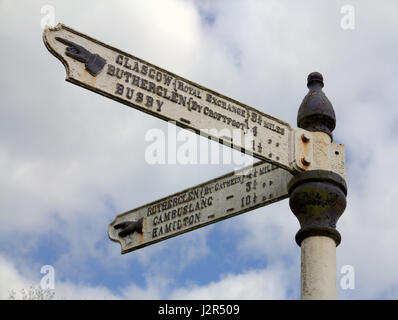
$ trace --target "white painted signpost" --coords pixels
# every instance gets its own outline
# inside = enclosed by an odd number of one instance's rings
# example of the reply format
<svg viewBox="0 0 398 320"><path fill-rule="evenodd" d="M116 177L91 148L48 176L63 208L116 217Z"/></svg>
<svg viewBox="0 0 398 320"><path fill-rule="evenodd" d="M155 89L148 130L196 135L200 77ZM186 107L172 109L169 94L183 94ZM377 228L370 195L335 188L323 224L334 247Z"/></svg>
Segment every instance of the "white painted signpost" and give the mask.
<svg viewBox="0 0 398 320"><path fill-rule="evenodd" d="M269 163L259 162L252 166L236 171L188 189L125 213L118 215L108 228L108 234L110 239L121 243L123 254L131 251L175 236L237 215L272 203L288 197L287 185L292 176L289 172ZM133 221L140 221L139 232L134 232L129 236L121 237L118 232L125 232L114 226Z"/></svg>
<svg viewBox="0 0 398 320"><path fill-rule="evenodd" d="M337 218L328 216L328 225L319 225L320 217L306 219L313 216L313 212L307 214L305 220L301 219L300 212L308 211L309 206L333 207L339 196L330 196L334 191L321 192L317 190L317 201L312 200L307 190L303 194L309 199L297 209L294 205L301 202L299 187L319 181L339 186L341 190L346 191L340 184L340 177L345 185L345 154L343 145L332 142L331 133L335 126L334 110L322 91L323 79L319 73L312 73L308 79L309 93L304 100L299 112L300 129L237 101L224 96L138 58L89 37L62 24L52 28L46 28L43 34L44 43L50 52L62 61L66 69L66 80L141 111L204 135L261 160L254 165L223 176L119 215L108 227L109 239L120 243L124 254L137 249L286 198L293 194L298 200L290 204L302 227L295 239L300 246L302 239L314 239L327 236L338 244L340 240L338 232L334 231ZM328 294L317 298L334 298L329 289Z"/></svg>
<svg viewBox="0 0 398 320"><path fill-rule="evenodd" d="M43 37L49 51L62 61L66 69L67 75L66 80L129 106L167 121L173 121L179 126L191 129L200 134L214 139L257 158L272 163L293 173L299 171L320 167L313 157L313 149L319 147L316 143L317 139L311 139L314 133L298 128L292 128L289 124L248 106L203 87L124 52L102 43L61 24L52 29L45 29ZM336 143L328 152L329 160L335 171L344 174L343 148ZM302 139L303 134L309 139L304 151ZM336 157L332 149L340 150L340 156Z"/></svg>

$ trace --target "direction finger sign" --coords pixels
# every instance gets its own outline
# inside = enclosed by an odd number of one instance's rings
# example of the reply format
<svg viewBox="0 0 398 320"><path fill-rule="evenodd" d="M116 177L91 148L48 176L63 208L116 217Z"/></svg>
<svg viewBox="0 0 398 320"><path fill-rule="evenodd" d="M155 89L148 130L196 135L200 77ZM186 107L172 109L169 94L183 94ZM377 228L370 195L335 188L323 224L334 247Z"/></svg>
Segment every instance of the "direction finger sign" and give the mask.
<svg viewBox="0 0 398 320"><path fill-rule="evenodd" d="M304 133L309 137L313 134L305 130L294 128L287 123L264 113L249 106L192 82L143 60L101 42L59 23L55 28L46 28L43 34L44 42L49 51L62 61L66 69L66 80L141 111L167 121L171 121L184 128L191 129L197 133L211 138L245 153L283 168L293 173L309 169L296 153L299 148L295 147L295 143L302 141L298 137Z"/></svg>
<svg viewBox="0 0 398 320"><path fill-rule="evenodd" d="M108 228L108 235L111 240L121 243L122 253L126 253L149 245L243 213L281 200L288 197L287 185L292 176L289 172L269 163L259 162L252 166L247 167L177 193L170 196L118 215ZM142 230L135 231L132 226L141 220ZM119 227L126 227L121 233Z"/></svg>

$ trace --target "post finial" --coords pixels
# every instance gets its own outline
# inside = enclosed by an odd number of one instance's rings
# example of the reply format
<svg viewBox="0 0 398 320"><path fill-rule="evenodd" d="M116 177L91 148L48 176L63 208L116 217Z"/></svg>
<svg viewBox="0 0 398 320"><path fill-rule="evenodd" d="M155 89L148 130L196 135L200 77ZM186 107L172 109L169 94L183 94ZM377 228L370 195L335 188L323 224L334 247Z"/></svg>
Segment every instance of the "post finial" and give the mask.
<svg viewBox="0 0 398 320"><path fill-rule="evenodd" d="M323 81L323 77L321 73L317 72L313 72L309 74L307 78L307 87L309 88L311 84L312 84L316 81L318 81L322 86L323 88L324 84Z"/></svg>
<svg viewBox="0 0 398 320"><path fill-rule="evenodd" d="M318 72L311 72L307 78L307 86L309 91L303 100L298 111L297 122L298 127L311 131L325 132L333 139L332 131L334 130L336 123L336 119L333 107L331 103L322 90L324 83L322 74Z"/></svg>

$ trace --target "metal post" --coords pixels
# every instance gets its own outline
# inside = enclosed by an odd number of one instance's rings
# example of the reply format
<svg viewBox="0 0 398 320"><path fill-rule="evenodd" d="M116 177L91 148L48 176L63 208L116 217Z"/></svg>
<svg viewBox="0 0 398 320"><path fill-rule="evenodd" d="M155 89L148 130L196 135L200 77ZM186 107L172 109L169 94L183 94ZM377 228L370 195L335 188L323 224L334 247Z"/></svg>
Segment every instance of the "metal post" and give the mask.
<svg viewBox="0 0 398 320"><path fill-rule="evenodd" d="M301 228L296 235L296 242L301 248L301 299L337 299L336 258L336 247L341 243L341 237L336 228L337 221L346 208L347 187L344 178L333 172L325 170L308 170L294 176L289 184L289 204L292 211L299 220ZM332 135L336 122L333 106L322 91L323 83L323 77L319 72L314 72L309 75L307 84L309 91L302 103L299 110L297 120L298 127L324 135L328 135L332 141Z"/></svg>

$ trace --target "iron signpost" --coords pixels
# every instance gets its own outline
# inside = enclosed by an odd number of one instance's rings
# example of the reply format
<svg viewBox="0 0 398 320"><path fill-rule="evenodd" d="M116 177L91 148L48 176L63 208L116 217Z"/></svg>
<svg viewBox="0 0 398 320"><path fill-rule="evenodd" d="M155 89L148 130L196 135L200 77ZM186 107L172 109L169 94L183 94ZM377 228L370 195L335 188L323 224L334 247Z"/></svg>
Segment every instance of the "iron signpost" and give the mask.
<svg viewBox="0 0 398 320"><path fill-rule="evenodd" d="M296 241L302 248L302 298L337 299L336 278L331 271L335 265L335 248L340 242L340 235L336 229L336 222L344 210L347 190L345 182L345 152L344 145L333 142L332 132L335 127L335 117L333 107L323 92L323 76L318 73L311 73L308 78L309 91L299 109L297 128L251 107L206 88L72 29L59 23L56 27L44 29L43 39L47 49L62 62L66 69L66 80L80 86L146 113L188 129L257 158L261 161L252 166L228 174L119 215L108 227L109 238L121 244L122 254L254 209L290 197L290 207L299 220L301 228L296 237ZM316 263L321 255L329 269Z"/></svg>

